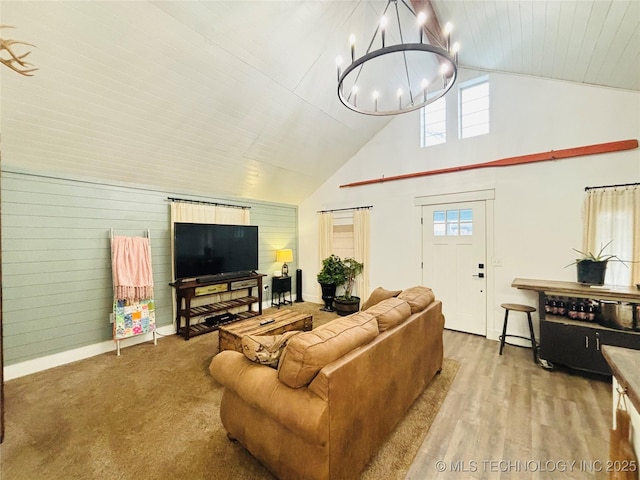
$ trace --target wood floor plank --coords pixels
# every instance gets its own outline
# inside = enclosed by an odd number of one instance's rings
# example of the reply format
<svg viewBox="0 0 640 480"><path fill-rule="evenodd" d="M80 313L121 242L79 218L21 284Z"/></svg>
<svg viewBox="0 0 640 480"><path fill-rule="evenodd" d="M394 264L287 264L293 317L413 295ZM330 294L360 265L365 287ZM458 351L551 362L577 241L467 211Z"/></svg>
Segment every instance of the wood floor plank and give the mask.
<svg viewBox="0 0 640 480"><path fill-rule="evenodd" d="M530 349L506 346L501 357L498 343L479 336L445 330L445 357L460 361L460 370L406 477L412 480L434 479L535 480L560 478L588 480L606 480L605 472L588 470L598 461L605 463L609 456L608 443L611 420L611 386L609 378L559 369L548 371L533 362Z"/></svg>

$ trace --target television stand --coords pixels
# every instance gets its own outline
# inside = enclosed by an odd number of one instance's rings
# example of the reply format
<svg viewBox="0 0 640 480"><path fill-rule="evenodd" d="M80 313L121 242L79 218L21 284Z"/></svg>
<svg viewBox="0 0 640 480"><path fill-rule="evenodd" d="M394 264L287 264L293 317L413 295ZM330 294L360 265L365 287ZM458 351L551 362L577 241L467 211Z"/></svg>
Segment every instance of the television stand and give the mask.
<svg viewBox="0 0 640 480"><path fill-rule="evenodd" d="M175 282L168 284L175 289L176 297L176 334L182 335L187 341L190 337L218 330L219 326L237 320L241 320L262 314L262 279L267 275L256 273L247 273L228 276L203 277L185 282ZM226 319L222 322L211 321L215 318ZM253 305L257 303L258 307L257 311L253 311ZM194 319L201 320L193 323ZM253 294L256 288L258 293ZM229 313L234 315L223 315Z"/></svg>

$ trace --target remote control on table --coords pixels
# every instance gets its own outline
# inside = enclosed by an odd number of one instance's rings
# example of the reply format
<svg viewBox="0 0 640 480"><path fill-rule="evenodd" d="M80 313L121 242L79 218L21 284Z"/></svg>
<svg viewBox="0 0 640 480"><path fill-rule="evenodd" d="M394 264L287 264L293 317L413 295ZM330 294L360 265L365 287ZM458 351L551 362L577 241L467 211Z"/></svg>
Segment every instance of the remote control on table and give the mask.
<svg viewBox="0 0 640 480"><path fill-rule="evenodd" d="M260 325L266 325L272 323L274 323L275 320L273 319L267 319L260 321Z"/></svg>

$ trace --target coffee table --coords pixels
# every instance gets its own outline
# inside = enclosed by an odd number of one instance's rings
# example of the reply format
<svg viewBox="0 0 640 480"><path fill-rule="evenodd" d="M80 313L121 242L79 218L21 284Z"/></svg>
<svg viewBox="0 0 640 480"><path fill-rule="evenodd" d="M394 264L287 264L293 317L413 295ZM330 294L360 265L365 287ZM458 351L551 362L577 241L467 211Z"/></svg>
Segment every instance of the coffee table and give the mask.
<svg viewBox="0 0 640 480"><path fill-rule="evenodd" d="M312 315L307 313L302 313L286 309L270 314L266 314L235 322L219 328L219 351L228 350L235 350L242 353L242 347L241 340L244 335L275 335L294 330L310 331L312 328ZM261 325L261 322L272 320L272 322Z"/></svg>

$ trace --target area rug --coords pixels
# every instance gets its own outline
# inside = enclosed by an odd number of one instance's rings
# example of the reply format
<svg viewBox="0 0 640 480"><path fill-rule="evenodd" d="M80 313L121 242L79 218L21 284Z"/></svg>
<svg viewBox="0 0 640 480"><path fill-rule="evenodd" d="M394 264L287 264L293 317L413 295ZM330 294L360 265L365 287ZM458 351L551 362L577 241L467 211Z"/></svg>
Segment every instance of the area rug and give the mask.
<svg viewBox="0 0 640 480"><path fill-rule="evenodd" d="M146 343L123 349L120 357L110 353L9 381L5 385L5 441L0 447L0 477L14 480L59 479L191 479L273 479L269 472L240 445L227 439L218 414L222 388L209 375L208 366L217 349L217 331L186 340L176 336L161 337L156 346ZM362 479L403 478L407 471L443 401L459 367L454 360L445 360L442 373L437 376L381 448L364 473ZM302 304L295 309L310 309L322 317L316 304Z"/></svg>

